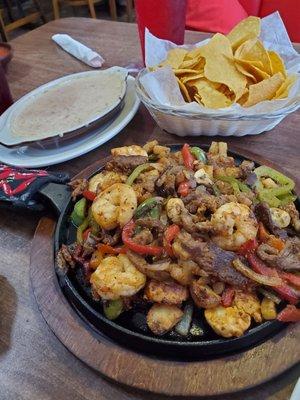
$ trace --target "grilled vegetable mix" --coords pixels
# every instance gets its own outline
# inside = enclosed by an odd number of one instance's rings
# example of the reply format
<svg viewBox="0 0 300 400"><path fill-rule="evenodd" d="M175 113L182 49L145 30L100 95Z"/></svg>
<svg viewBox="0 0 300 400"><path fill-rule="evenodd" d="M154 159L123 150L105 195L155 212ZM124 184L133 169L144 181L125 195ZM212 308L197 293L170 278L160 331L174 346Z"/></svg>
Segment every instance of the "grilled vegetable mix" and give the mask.
<svg viewBox="0 0 300 400"><path fill-rule="evenodd" d="M253 162L246 160L240 163L228 154L226 143L213 142L207 152L202 149L184 144L178 153L152 140L143 147L135 145L113 149L112 158L98 174L89 181L80 181L73 185L74 193L77 197L70 219L77 231L75 245L63 246L58 255L59 265L65 270L69 267L81 268L91 289L94 298L102 304L104 315L112 320L141 304L146 306L148 329L157 335L163 335L172 330L184 337L188 335L205 337L207 332L202 325L203 317L214 332L226 338L242 336L253 325L276 319L283 322L296 322L300 320L300 311L297 307L300 291L300 225L299 214L295 205L294 183L292 179L267 166L256 167Z"/></svg>

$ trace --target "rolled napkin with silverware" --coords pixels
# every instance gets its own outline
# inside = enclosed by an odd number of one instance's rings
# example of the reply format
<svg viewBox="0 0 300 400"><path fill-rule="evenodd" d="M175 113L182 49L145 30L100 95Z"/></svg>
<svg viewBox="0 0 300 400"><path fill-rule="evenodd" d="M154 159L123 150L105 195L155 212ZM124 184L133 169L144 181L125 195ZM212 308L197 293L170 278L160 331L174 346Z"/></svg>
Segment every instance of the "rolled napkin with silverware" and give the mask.
<svg viewBox="0 0 300 400"><path fill-rule="evenodd" d="M79 42L75 40L67 34L56 34L52 36L52 40L62 47L65 51L69 53L81 61L94 68L100 68L105 61L101 55L88 47Z"/></svg>

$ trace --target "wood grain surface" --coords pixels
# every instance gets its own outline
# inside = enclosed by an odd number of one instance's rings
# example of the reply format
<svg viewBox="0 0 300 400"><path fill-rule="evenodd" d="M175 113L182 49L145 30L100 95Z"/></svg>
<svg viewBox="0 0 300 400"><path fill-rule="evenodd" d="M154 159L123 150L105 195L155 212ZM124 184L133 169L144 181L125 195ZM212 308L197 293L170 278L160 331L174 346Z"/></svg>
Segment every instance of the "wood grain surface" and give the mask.
<svg viewBox="0 0 300 400"><path fill-rule="evenodd" d="M29 248L39 216L0 209L0 249L1 253L0 272L0 399L7 400L54 400L151 399L159 399L159 396L146 394L118 386L104 379L77 359L59 342L46 325L37 308L29 282ZM107 61L105 67L140 62L141 58L136 26L131 24L76 18L70 18L49 23L12 41L15 56L8 67L8 79L15 99L44 83L67 74L86 70L89 68L64 52L51 41L51 35L58 33L67 33L101 53ZM272 131L254 137L229 138L228 142L252 151L280 164L299 179L299 160L300 148L299 133L300 113L296 112L288 117ZM72 175L108 154L109 150L117 145L140 143L152 138L156 138L164 143L184 140L162 132L155 124L143 106L134 119L118 136L104 146L74 160L51 168L55 170L67 171ZM222 400L288 400L300 371L299 366L273 381L244 393L222 397ZM186 32L186 41L191 43L200 40L204 37L200 33ZM192 138L197 143L208 143L209 138Z"/></svg>
<svg viewBox="0 0 300 400"><path fill-rule="evenodd" d="M139 389L161 394L187 396L225 395L229 393L251 388L276 377L281 373L296 365L300 360L300 349L298 345L300 338L300 324L290 324L287 328L260 345L241 353L220 358L198 362L176 362L145 356L119 345L108 338L99 335L85 323L70 306L59 287L53 265L54 261L53 246L53 234L55 222L48 218L42 218L37 229L32 242L30 262L30 272L32 287L40 311L49 326L62 343L75 355L95 370L120 383ZM76 178L87 178L105 164L104 160L93 164L76 176ZM259 162L252 154L244 150L245 156L249 159ZM277 169L277 165L268 165ZM128 374L128 365L132 366ZM249 370L256 373L249 374ZM277 357L272 356L277 353Z"/></svg>

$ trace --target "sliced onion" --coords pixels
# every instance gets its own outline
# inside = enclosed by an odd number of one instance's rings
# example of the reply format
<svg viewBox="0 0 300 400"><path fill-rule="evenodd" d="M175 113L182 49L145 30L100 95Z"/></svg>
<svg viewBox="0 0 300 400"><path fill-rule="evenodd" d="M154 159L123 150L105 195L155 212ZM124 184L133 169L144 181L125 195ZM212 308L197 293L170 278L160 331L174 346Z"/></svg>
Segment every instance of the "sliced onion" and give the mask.
<svg viewBox="0 0 300 400"><path fill-rule="evenodd" d="M183 316L180 321L179 321L175 327L175 331L182 336L186 336L188 335L192 320L193 310L193 305L191 304L187 304L184 309L184 312Z"/></svg>
<svg viewBox="0 0 300 400"><path fill-rule="evenodd" d="M154 272L161 271L163 271L168 270L170 263L170 261L166 261L168 262L164 262L149 264L145 265L144 268L146 270Z"/></svg>
<svg viewBox="0 0 300 400"><path fill-rule="evenodd" d="M282 300L274 293L261 287L257 290L267 298L271 300L276 304L280 304Z"/></svg>
<svg viewBox="0 0 300 400"><path fill-rule="evenodd" d="M247 266L239 259L235 259L234 261L233 259L233 264L234 268L248 278L260 284L273 287L276 286L280 286L284 283L283 282L279 277L273 276L268 276L262 275L257 273Z"/></svg>

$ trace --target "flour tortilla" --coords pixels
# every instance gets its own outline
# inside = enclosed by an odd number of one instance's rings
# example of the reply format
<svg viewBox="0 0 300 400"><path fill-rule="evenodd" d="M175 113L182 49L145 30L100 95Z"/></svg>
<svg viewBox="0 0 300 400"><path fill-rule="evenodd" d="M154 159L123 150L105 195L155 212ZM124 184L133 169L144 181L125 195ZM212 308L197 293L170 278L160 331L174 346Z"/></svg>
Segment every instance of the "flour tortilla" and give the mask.
<svg viewBox="0 0 300 400"><path fill-rule="evenodd" d="M83 76L79 76L63 82L59 82L55 85L34 96L25 103L22 108L17 110L11 120L11 135L29 141L42 139L57 136L61 136L65 133L74 131L83 127L103 116L116 107L125 93L126 89L126 75L118 71L99 71Z"/></svg>

